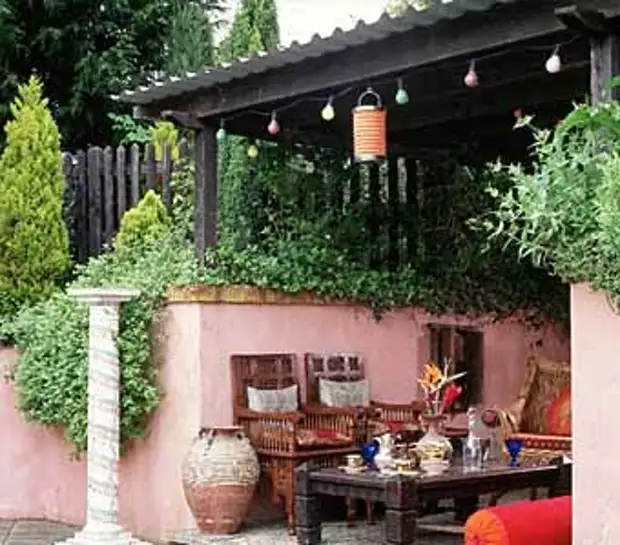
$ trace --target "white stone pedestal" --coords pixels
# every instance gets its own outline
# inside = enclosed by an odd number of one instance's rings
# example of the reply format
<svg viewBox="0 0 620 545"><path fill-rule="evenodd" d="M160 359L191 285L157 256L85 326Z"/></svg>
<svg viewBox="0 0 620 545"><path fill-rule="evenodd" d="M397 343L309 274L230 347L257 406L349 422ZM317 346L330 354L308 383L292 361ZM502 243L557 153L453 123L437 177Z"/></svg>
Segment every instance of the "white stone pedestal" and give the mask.
<svg viewBox="0 0 620 545"><path fill-rule="evenodd" d="M119 361L116 340L119 324L119 308L122 303L139 295L139 290L120 288L86 288L70 290L68 294L89 305L89 353L88 378L87 520L84 528L73 537L62 543L68 545L149 545L134 538L118 525L118 472L119 448Z"/></svg>

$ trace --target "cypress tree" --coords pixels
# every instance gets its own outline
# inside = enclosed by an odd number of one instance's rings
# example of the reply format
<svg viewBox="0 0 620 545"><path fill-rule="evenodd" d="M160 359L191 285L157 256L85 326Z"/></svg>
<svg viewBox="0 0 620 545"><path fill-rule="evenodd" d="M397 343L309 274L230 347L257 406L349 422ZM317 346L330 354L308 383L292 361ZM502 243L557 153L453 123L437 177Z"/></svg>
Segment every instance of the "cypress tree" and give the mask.
<svg viewBox="0 0 620 545"><path fill-rule="evenodd" d="M275 0L242 0L236 13L229 33L220 46L220 56L222 60L230 62L241 56L248 56L261 50L268 51L274 49L279 43L279 28Z"/></svg>
<svg viewBox="0 0 620 545"><path fill-rule="evenodd" d="M63 195L65 182L62 170L62 161L59 130L50 112L47 101L43 96L42 83L33 75L28 83L19 87L17 97L10 108L13 119L5 125L6 145L0 158L0 315L8 315L25 303L34 303L47 297L52 292L69 267L69 244L67 230L63 220Z"/></svg>

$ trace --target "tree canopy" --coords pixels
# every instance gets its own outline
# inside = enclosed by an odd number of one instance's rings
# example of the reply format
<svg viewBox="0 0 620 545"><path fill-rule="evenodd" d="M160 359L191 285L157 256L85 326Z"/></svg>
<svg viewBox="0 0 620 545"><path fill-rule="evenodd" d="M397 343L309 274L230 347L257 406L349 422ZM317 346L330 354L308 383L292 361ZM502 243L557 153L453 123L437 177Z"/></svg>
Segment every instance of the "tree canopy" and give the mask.
<svg viewBox="0 0 620 545"><path fill-rule="evenodd" d="M20 82L24 82L34 73L40 78L50 99L50 106L63 136L63 147L71 149L92 144L110 144L112 139L112 130L108 112L122 112L122 106L111 100L110 96L146 80L150 74L163 71L170 67L185 69L187 61L170 58L170 42L178 41L185 31L182 16L187 20L188 13L195 19L199 13L206 17L198 22L208 21L207 14L224 3L219 0L172 1L164 0L0 0L0 124L8 119L8 106ZM178 18L180 3L184 8Z"/></svg>
<svg viewBox="0 0 620 545"><path fill-rule="evenodd" d="M263 50L268 51L274 49L279 43L279 27L275 0L242 0L236 13L229 33L220 46L220 57L224 60L230 60Z"/></svg>

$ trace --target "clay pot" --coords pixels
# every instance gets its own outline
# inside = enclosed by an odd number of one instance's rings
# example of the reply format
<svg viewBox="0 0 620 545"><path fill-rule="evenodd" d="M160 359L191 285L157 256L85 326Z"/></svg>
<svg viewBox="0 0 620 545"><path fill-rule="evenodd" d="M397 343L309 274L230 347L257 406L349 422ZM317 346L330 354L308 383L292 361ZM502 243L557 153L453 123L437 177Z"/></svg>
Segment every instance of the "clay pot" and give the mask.
<svg viewBox="0 0 620 545"><path fill-rule="evenodd" d="M229 534L237 532L246 518L259 476L259 464L257 456L242 427L215 427L201 429L184 461L182 469L183 484L186 500L200 530L206 534Z"/></svg>

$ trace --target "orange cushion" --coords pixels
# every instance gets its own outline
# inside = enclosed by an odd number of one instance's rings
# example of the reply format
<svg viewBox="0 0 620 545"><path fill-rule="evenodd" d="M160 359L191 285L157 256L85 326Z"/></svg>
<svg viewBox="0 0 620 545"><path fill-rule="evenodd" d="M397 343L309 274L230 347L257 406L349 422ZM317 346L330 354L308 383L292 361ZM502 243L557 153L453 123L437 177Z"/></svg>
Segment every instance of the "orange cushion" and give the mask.
<svg viewBox="0 0 620 545"><path fill-rule="evenodd" d="M546 421L547 433L551 435L564 436L571 436L571 425L572 421L571 414L571 391L569 385L560 391L553 402L548 409L546 417Z"/></svg>
<svg viewBox="0 0 620 545"><path fill-rule="evenodd" d="M557 498L534 501L522 501L481 510L473 514L467 521L465 527L465 545L570 545L572 531L571 496L565 496Z"/></svg>
<svg viewBox="0 0 620 545"><path fill-rule="evenodd" d="M296 440L298 445L303 448L332 447L339 447L346 446L352 443L351 438L337 431L329 429L303 429L298 430Z"/></svg>
<svg viewBox="0 0 620 545"><path fill-rule="evenodd" d="M470 516L465 525L465 545L510 545L510 543L506 529L500 517L489 509L482 509Z"/></svg>

